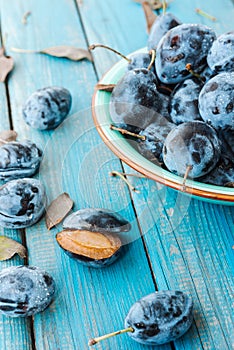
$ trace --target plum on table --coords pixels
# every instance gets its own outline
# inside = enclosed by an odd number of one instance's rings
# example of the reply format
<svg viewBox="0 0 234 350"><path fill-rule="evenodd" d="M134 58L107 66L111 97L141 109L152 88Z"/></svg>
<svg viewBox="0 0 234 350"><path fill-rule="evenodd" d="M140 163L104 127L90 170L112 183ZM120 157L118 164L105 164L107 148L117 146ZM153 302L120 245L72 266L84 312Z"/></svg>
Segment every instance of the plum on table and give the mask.
<svg viewBox="0 0 234 350"><path fill-rule="evenodd" d="M23 115L25 120L27 124L36 129L43 130L47 130L56 128L65 118L68 114L71 108L72 98L70 92L66 89L62 87L45 87L47 88L40 89L33 93L27 100L23 108Z"/></svg>
<svg viewBox="0 0 234 350"><path fill-rule="evenodd" d="M6 316L15 317L23 317L30 316L43 311L51 302L55 292L55 283L52 277L46 271L34 266L14 266L3 269L0 273L0 312Z"/></svg>
<svg viewBox="0 0 234 350"><path fill-rule="evenodd" d="M122 333L127 333L134 340L145 345L157 345L164 344L179 338L186 332L187 332L191 325L193 320L193 302L191 297L185 293L181 291L162 290L148 295L142 298L132 305L125 319L125 327L123 330L115 332L96 338L90 340L89 345L91 346L96 344L100 341Z"/></svg>
<svg viewBox="0 0 234 350"><path fill-rule="evenodd" d="M12 180L0 187L0 225L7 228L24 228L30 226L39 221L43 214L44 214L46 202L46 196L45 189L42 183L36 179L24 178L22 179Z"/></svg>
<svg viewBox="0 0 234 350"><path fill-rule="evenodd" d="M37 171L40 165L42 157L42 152L40 148L34 143L28 140L20 142L15 141L13 142L9 142L1 146L0 147L0 180L8 181L9 180L20 178L33 176Z"/></svg>

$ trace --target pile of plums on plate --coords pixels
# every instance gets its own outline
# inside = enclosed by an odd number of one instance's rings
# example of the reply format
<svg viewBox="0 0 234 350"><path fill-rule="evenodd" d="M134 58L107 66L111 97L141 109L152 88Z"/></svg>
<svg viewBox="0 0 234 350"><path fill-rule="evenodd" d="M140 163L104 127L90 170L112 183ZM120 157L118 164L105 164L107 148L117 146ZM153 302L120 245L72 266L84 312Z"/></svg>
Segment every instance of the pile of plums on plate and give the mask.
<svg viewBox="0 0 234 350"><path fill-rule="evenodd" d="M201 24L183 24L171 14L168 13L157 17L151 29L148 41L149 53L135 53L128 58L127 70L122 78L113 89L110 100L110 115L115 126L133 133L146 136L137 140L137 147L140 153L149 160L177 175L216 185L233 187L234 181L234 31L220 35L218 39L213 29ZM151 60L154 50L156 51L155 61Z"/></svg>

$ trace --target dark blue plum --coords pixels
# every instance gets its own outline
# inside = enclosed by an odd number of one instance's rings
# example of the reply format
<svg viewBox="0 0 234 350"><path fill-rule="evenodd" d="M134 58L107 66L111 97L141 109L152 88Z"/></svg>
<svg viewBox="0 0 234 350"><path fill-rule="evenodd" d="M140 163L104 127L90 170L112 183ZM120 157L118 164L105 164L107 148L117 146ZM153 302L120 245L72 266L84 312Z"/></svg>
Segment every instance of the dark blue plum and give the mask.
<svg viewBox="0 0 234 350"><path fill-rule="evenodd" d="M130 70L139 68L143 68L147 69L151 62L151 58L152 58L151 54L147 53L134 53L129 57L131 60L131 64L130 62L127 66L127 70ZM153 63L151 70L155 75L155 67Z"/></svg>
<svg viewBox="0 0 234 350"><path fill-rule="evenodd" d="M216 165L220 157L221 151L221 144L217 135L214 129L206 123L198 121L193 121L191 122L183 123L173 129L168 135L165 141L163 149L163 159L166 166L171 172L184 177L187 167L191 166L192 168L189 173L188 178L198 178L210 172Z"/></svg>
<svg viewBox="0 0 234 350"><path fill-rule="evenodd" d="M223 72L230 72L234 71L234 31L233 31L226 33L219 36L213 43L208 54L207 58L207 62L211 70L218 73Z"/></svg>
<svg viewBox="0 0 234 350"><path fill-rule="evenodd" d="M234 129L234 72L230 73L221 73L217 75L211 79L205 84L200 93L199 98L199 109L202 119L212 125L216 130L227 128Z"/></svg>
<svg viewBox="0 0 234 350"><path fill-rule="evenodd" d="M203 82L196 78L189 78L182 82L177 85L170 96L169 111L172 122L178 125L184 122L187 122L195 120L201 120L201 118L198 107L198 100L199 94L203 86Z"/></svg>
<svg viewBox="0 0 234 350"><path fill-rule="evenodd" d="M170 122L165 118L159 115L156 122L150 124L147 128L140 132L140 135L144 135L147 139L145 141L139 139L137 144L139 153L140 153L146 158L152 162L158 165L163 162L162 150L166 138L169 133L175 126L174 124Z"/></svg>
<svg viewBox="0 0 234 350"><path fill-rule="evenodd" d="M111 97L109 106L110 108L110 114L114 124L121 128L126 129L130 131L137 132L144 129L157 118L157 112L168 118L168 97L159 93L157 89L157 81L154 74L146 69L134 69L127 72L114 88Z"/></svg>
<svg viewBox="0 0 234 350"><path fill-rule="evenodd" d="M126 220L120 215L113 211L107 209L93 208L86 208L77 211L73 213L66 218L63 223L63 229L87 230L95 232L114 233L126 232L130 231L131 227L130 223Z"/></svg>
<svg viewBox="0 0 234 350"><path fill-rule="evenodd" d="M193 321L193 302L191 297L180 291L174 291L164 290L166 291L161 291L150 294L142 298L134 304L132 306L128 314L125 319L125 328L132 327L134 331L127 334L134 340L145 345L158 345L167 343L181 337L190 327Z"/></svg>
<svg viewBox="0 0 234 350"><path fill-rule="evenodd" d="M55 284L53 278L45 271L33 266L14 266L3 269L0 273L0 312L6 316L15 317L23 317L30 316L43 311L51 302L55 292Z"/></svg>
<svg viewBox="0 0 234 350"><path fill-rule="evenodd" d="M212 71L209 66L206 66L204 70L202 71L200 75L201 75L201 77L205 84L207 82L216 75L217 75L217 73Z"/></svg>
<svg viewBox="0 0 234 350"><path fill-rule="evenodd" d="M154 22L150 30L148 41L147 45L149 50L153 49L157 50L157 48L158 44L161 39L168 31L169 30L181 24L181 21L174 16L173 14L169 13L158 15Z"/></svg>
<svg viewBox="0 0 234 350"><path fill-rule="evenodd" d="M191 64L193 70L198 73L202 71L207 64L206 59L209 50L213 42L216 38L214 31L210 28L201 24L181 24L171 29L163 36L158 45L156 59L155 63L156 67L157 76L163 83L172 84L178 83L184 80L185 78L191 76L186 67L187 64Z"/></svg>
<svg viewBox="0 0 234 350"><path fill-rule="evenodd" d="M27 124L36 129L43 130L47 130L56 128L65 118L68 114L70 110L71 106L72 100L70 92L66 89L61 87L46 87L35 92L28 98L23 108L23 115L25 120Z"/></svg>
<svg viewBox="0 0 234 350"><path fill-rule="evenodd" d="M42 157L42 151L38 148L36 144L28 140L20 142L10 142L1 146L0 149L0 180L8 181L14 179L33 176L37 171L40 165Z"/></svg>
<svg viewBox="0 0 234 350"><path fill-rule="evenodd" d="M204 182L205 183L219 186L234 187L234 165L233 161L224 155L221 155L221 157L215 168L213 170L203 177L199 179L200 182Z"/></svg>
<svg viewBox="0 0 234 350"><path fill-rule="evenodd" d="M4 185L0 187L0 225L7 228L24 228L30 226L39 221L43 214L44 214L46 202L46 196L45 189L43 185L40 181L36 179L25 178L9 181Z"/></svg>

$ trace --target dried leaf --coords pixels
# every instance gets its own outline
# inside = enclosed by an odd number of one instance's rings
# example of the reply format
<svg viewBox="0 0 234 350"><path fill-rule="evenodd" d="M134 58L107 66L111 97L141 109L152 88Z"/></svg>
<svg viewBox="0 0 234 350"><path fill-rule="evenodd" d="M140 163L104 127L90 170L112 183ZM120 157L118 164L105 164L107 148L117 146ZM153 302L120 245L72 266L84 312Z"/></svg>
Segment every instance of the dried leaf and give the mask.
<svg viewBox="0 0 234 350"><path fill-rule="evenodd" d="M78 61L83 59L87 59L91 61L92 61L92 57L89 51L79 48L68 46L54 46L56 47L52 47L44 49L38 52L41 53L46 54L55 57L60 57L67 58L71 60Z"/></svg>
<svg viewBox="0 0 234 350"><path fill-rule="evenodd" d="M18 135L14 130L5 130L0 132L0 146L2 146L2 145L12 141L15 141Z"/></svg>
<svg viewBox="0 0 234 350"><path fill-rule="evenodd" d="M0 261L2 261L7 260L11 258L16 254L18 254L21 258L25 258L26 256L26 249L23 245L16 241L12 239L8 238L4 236L0 236Z"/></svg>
<svg viewBox="0 0 234 350"><path fill-rule="evenodd" d="M149 3L147 2L143 2L142 6L143 8L146 20L147 28L147 32L149 33L152 26L157 17L154 12L153 12Z"/></svg>
<svg viewBox="0 0 234 350"><path fill-rule="evenodd" d="M96 84L95 88L100 91L112 92L114 88L116 85L117 84Z"/></svg>
<svg viewBox="0 0 234 350"><path fill-rule="evenodd" d="M5 56L4 52L4 48L0 48L0 82L5 82L6 77L13 68L14 67L14 63L13 58L9 56Z"/></svg>
<svg viewBox="0 0 234 350"><path fill-rule="evenodd" d="M49 230L61 222L73 207L73 201L66 192L61 194L54 200L53 200L47 209L46 216L46 225Z"/></svg>

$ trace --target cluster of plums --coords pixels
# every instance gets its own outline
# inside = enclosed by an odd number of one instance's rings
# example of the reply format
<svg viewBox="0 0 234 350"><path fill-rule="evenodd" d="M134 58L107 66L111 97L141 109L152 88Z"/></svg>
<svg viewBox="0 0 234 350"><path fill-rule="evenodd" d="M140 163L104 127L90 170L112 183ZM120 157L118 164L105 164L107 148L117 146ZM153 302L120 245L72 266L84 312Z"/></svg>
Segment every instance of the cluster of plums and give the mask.
<svg viewBox="0 0 234 350"><path fill-rule="evenodd" d="M137 147L140 153L149 160L164 167L170 171L180 176L184 176L189 166L188 177L204 182L224 186L233 186L234 178L234 37L234 31L222 35L217 38L215 32L210 28L201 24L182 24L173 14L168 13L157 17L151 29L148 41L148 50L156 50L156 58L153 67L149 65L151 53L136 53L129 57L132 62L128 64L126 73L113 89L110 100L110 115L115 125L126 130L145 136L145 140L139 139Z"/></svg>

